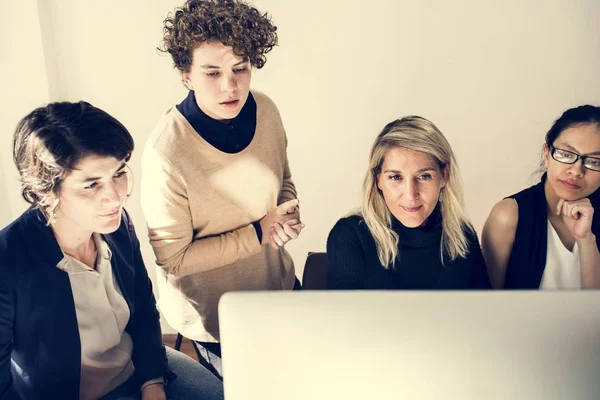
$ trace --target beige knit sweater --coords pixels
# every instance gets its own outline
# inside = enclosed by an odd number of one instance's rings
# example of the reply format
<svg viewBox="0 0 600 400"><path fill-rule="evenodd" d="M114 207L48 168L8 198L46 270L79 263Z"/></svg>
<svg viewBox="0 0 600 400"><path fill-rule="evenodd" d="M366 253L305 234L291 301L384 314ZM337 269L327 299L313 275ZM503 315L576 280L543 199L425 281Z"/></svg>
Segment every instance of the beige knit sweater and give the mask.
<svg viewBox="0 0 600 400"><path fill-rule="evenodd" d="M157 276L159 296L158 305L169 325L185 336L198 341L219 342L219 327L217 315L218 300L225 292L237 290L277 290L293 288L295 276L292 259L283 248L275 251L267 244L261 246L252 222L257 221L279 204L297 197L286 155L287 140L280 116L274 103L264 94L252 90L257 106L257 126L252 142L241 153L229 154L216 149L202 138L175 107L168 109L147 141L142 157L142 206L147 222L150 241L159 267Z"/></svg>

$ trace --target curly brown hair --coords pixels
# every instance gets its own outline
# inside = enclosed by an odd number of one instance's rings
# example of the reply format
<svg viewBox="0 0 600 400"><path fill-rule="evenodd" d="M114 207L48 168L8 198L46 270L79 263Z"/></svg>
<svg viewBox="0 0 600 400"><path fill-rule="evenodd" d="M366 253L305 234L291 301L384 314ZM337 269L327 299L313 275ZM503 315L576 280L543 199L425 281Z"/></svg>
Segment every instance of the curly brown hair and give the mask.
<svg viewBox="0 0 600 400"><path fill-rule="evenodd" d="M171 55L175 67L182 72L189 72L192 64L192 57L194 49L204 42L220 42L226 46L231 46L236 55L247 57L253 66L260 70L266 62L266 55L277 43L276 27L272 22L267 13L262 14L255 8L239 0L188 0L181 8L176 8L174 14L170 13L164 21L162 47L156 48L161 52L167 52Z"/></svg>

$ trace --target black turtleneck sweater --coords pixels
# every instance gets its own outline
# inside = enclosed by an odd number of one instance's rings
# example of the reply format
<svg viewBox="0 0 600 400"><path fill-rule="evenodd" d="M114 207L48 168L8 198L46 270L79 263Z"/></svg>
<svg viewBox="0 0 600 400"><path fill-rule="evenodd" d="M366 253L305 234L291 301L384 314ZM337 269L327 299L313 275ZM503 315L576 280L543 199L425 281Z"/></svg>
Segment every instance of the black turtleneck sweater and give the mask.
<svg viewBox="0 0 600 400"><path fill-rule="evenodd" d="M392 228L399 236L399 251L394 268L385 269L378 259L375 242L362 217L356 215L340 219L330 232L327 243L327 256L328 260L327 281L327 289L411 289L415 290L434 289L487 289L491 288L485 264L476 234L469 229L464 229L469 245L468 256L451 261L445 256L443 266L440 255L440 247L442 231L441 216L437 208L424 225L416 228L406 228L393 216Z"/></svg>
<svg viewBox="0 0 600 400"><path fill-rule="evenodd" d="M251 92L248 97L239 114L233 119L226 122L216 120L208 116L199 108L195 99L194 91L189 91L188 96L176 107L199 135L214 147L221 151L228 153L238 153L245 149L253 139L256 128L257 114L257 106Z"/></svg>

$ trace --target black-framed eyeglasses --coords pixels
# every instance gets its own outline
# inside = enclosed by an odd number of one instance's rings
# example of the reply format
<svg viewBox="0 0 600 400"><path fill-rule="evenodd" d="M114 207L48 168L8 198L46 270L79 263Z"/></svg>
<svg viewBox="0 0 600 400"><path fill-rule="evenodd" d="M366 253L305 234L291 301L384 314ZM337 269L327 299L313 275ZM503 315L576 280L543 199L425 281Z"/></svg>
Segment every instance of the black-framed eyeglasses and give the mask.
<svg viewBox="0 0 600 400"><path fill-rule="evenodd" d="M561 163L570 164L575 164L580 158L582 161L582 165L587 169L595 171L600 172L600 157L592 156L583 156L568 150L559 149L549 145L550 153L553 159Z"/></svg>

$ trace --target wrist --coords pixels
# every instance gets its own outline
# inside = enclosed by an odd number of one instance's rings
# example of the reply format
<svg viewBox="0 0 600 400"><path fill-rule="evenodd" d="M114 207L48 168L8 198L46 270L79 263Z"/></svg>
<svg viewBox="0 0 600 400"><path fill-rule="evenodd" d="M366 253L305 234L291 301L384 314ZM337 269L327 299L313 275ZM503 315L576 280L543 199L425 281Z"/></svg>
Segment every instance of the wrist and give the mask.
<svg viewBox="0 0 600 400"><path fill-rule="evenodd" d="M589 246L590 245L596 245L596 237L591 231L590 233L582 237L576 237L576 243L577 243L579 247Z"/></svg>

